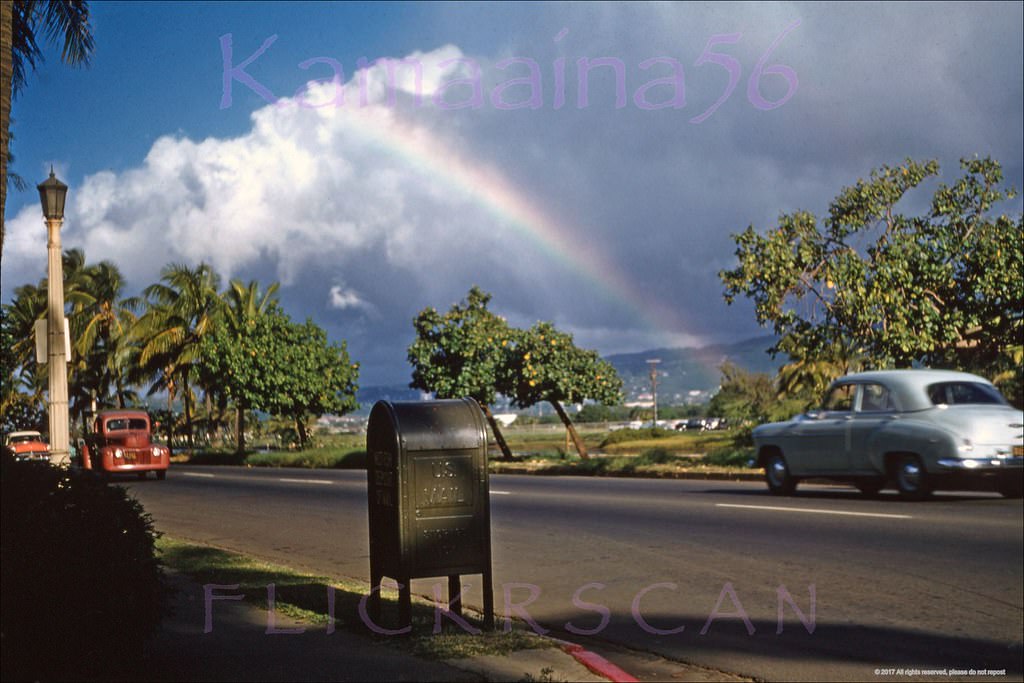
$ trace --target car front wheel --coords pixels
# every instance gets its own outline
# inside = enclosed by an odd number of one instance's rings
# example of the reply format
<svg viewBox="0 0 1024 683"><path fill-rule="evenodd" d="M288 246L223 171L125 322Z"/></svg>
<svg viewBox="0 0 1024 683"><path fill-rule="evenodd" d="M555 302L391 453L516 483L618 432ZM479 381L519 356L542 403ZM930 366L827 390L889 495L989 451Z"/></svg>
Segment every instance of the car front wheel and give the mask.
<svg viewBox="0 0 1024 683"><path fill-rule="evenodd" d="M795 491L797 482L790 474L784 457L780 454L773 454L766 459L765 466L765 476L766 482L771 493L777 495L790 495Z"/></svg>
<svg viewBox="0 0 1024 683"><path fill-rule="evenodd" d="M897 458L895 465L895 478L900 495L905 499L917 501L927 498L931 493L931 489L928 483L926 471L919 457L915 455L904 455Z"/></svg>

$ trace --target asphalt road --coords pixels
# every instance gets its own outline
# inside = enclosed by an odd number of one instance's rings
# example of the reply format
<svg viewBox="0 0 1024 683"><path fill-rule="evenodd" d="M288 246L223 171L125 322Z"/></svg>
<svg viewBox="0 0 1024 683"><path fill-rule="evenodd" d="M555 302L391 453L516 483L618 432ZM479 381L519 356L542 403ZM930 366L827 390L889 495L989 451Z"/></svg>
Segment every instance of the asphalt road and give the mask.
<svg viewBox="0 0 1024 683"><path fill-rule="evenodd" d="M853 489L802 485L795 498L775 498L759 483L513 476L491 476L492 541L496 609L500 620L506 609L560 635L597 644L605 640L719 670L769 680L952 680L961 669L965 680L1021 680L1024 655L1024 523L1022 503L987 494L942 494L925 503L904 503L888 490L877 500L864 499ZM248 553L321 573L369 579L365 472L246 469L174 466L166 481L125 482L166 533ZM430 596L434 580L417 580L413 591ZM467 603L481 605L478 589L470 589ZM1006 670L1006 676L983 676L978 672Z"/></svg>

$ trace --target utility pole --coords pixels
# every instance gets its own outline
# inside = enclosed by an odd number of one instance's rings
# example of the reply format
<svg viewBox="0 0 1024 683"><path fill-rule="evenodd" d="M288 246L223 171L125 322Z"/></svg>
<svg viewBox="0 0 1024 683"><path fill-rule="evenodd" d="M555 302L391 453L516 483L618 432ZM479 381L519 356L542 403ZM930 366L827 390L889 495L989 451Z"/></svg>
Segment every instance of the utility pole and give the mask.
<svg viewBox="0 0 1024 683"><path fill-rule="evenodd" d="M657 373L657 365L662 361L659 359L649 359L645 362L650 366L650 376L652 388L654 414L653 421L653 426L657 428L658 416L657 382L658 371Z"/></svg>

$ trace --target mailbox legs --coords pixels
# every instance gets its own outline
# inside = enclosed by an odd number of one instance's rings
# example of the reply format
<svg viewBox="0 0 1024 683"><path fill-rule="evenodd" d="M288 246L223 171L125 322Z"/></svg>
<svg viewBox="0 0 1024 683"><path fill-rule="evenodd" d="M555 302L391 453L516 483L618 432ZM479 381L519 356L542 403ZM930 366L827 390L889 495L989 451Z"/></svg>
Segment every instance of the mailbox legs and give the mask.
<svg viewBox="0 0 1024 683"><path fill-rule="evenodd" d="M462 616L461 583L459 575L450 575L448 578L448 592L449 604L448 608L450 612L458 616Z"/></svg>
<svg viewBox="0 0 1024 683"><path fill-rule="evenodd" d="M488 571L484 572L483 577L483 586L484 616L483 627L485 631L493 631L495 627L494 612L493 579L492 573L488 565Z"/></svg>
<svg viewBox="0 0 1024 683"><path fill-rule="evenodd" d="M402 628L411 627L411 579L406 577L400 582L399 595L399 622Z"/></svg>
<svg viewBox="0 0 1024 683"><path fill-rule="evenodd" d="M384 576L383 572L374 568L371 572L370 594L368 602L368 615L375 624L379 624L381 616L381 601L382 583ZM399 585L399 628L404 628L411 625L411 579L407 577L395 577Z"/></svg>
<svg viewBox="0 0 1024 683"><path fill-rule="evenodd" d="M398 628L411 627L411 577L401 577L397 579L399 585L398 608ZM493 580L491 571L483 572L483 600L484 604L483 631L493 631L495 626L494 613ZM375 624L379 624L381 616L381 595L383 574L373 571L371 575L370 594L368 601L368 615ZM448 586L449 612L462 617L461 575L448 575Z"/></svg>

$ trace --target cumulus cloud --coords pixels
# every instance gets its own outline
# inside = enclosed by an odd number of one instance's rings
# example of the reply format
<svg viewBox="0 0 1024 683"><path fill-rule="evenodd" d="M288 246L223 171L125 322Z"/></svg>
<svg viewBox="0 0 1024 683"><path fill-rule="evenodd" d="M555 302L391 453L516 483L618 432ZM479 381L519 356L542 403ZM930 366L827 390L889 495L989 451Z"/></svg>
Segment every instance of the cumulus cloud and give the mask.
<svg viewBox="0 0 1024 683"><path fill-rule="evenodd" d="M355 290L339 285L335 285L330 288L328 295L328 303L331 308L342 310L360 310L377 316L377 310L372 304L364 300Z"/></svg>
<svg viewBox="0 0 1024 683"><path fill-rule="evenodd" d="M353 355L374 359L389 377L408 376L402 362L414 313L427 305L445 309L476 283L495 294L493 307L519 326L546 319L575 334L578 343L608 353L759 333L748 309L724 307L716 271L731 266L731 235L751 224L767 228L780 212L807 209L822 213L841 186L907 156L939 158L949 178L960 155L991 154L1005 163L1011 184L1021 185L1020 5L893 6L792 4L692 5L581 4L535 5L528 14L503 5L502 40L483 55L458 44L462 15L450 6L434 6L451 41L370 62L352 74L325 57L308 61L302 73L312 79L296 96L269 102L252 113L249 127L234 137L161 136L134 169L90 173L71 195L64 245L83 247L90 260L113 259L138 289L152 282L166 262L210 262L223 276L282 281L281 297L300 315L312 315L336 337L348 337ZM45 268L38 208L29 206L8 221L4 283L35 281ZM686 72L686 108L649 111L634 106L636 88L666 74L664 64L641 68L646 59L675 58ZM791 66L800 86L786 105L769 111L752 105L747 89L757 62ZM494 107L490 95L497 84L529 73L522 63L497 67L508 58L530 59L538 65L543 106L507 112ZM627 106L617 108L612 70L594 71L587 108L577 98L579 59L616 58L625 66ZM730 80L721 62L698 59L706 51L733 56L741 70L734 93L700 124L689 121L715 104ZM481 107L445 107L473 93L466 81L481 73ZM768 75L760 83L765 97L778 98L786 91L781 77ZM565 67L565 104L557 109L553 96L558 63Z"/></svg>

